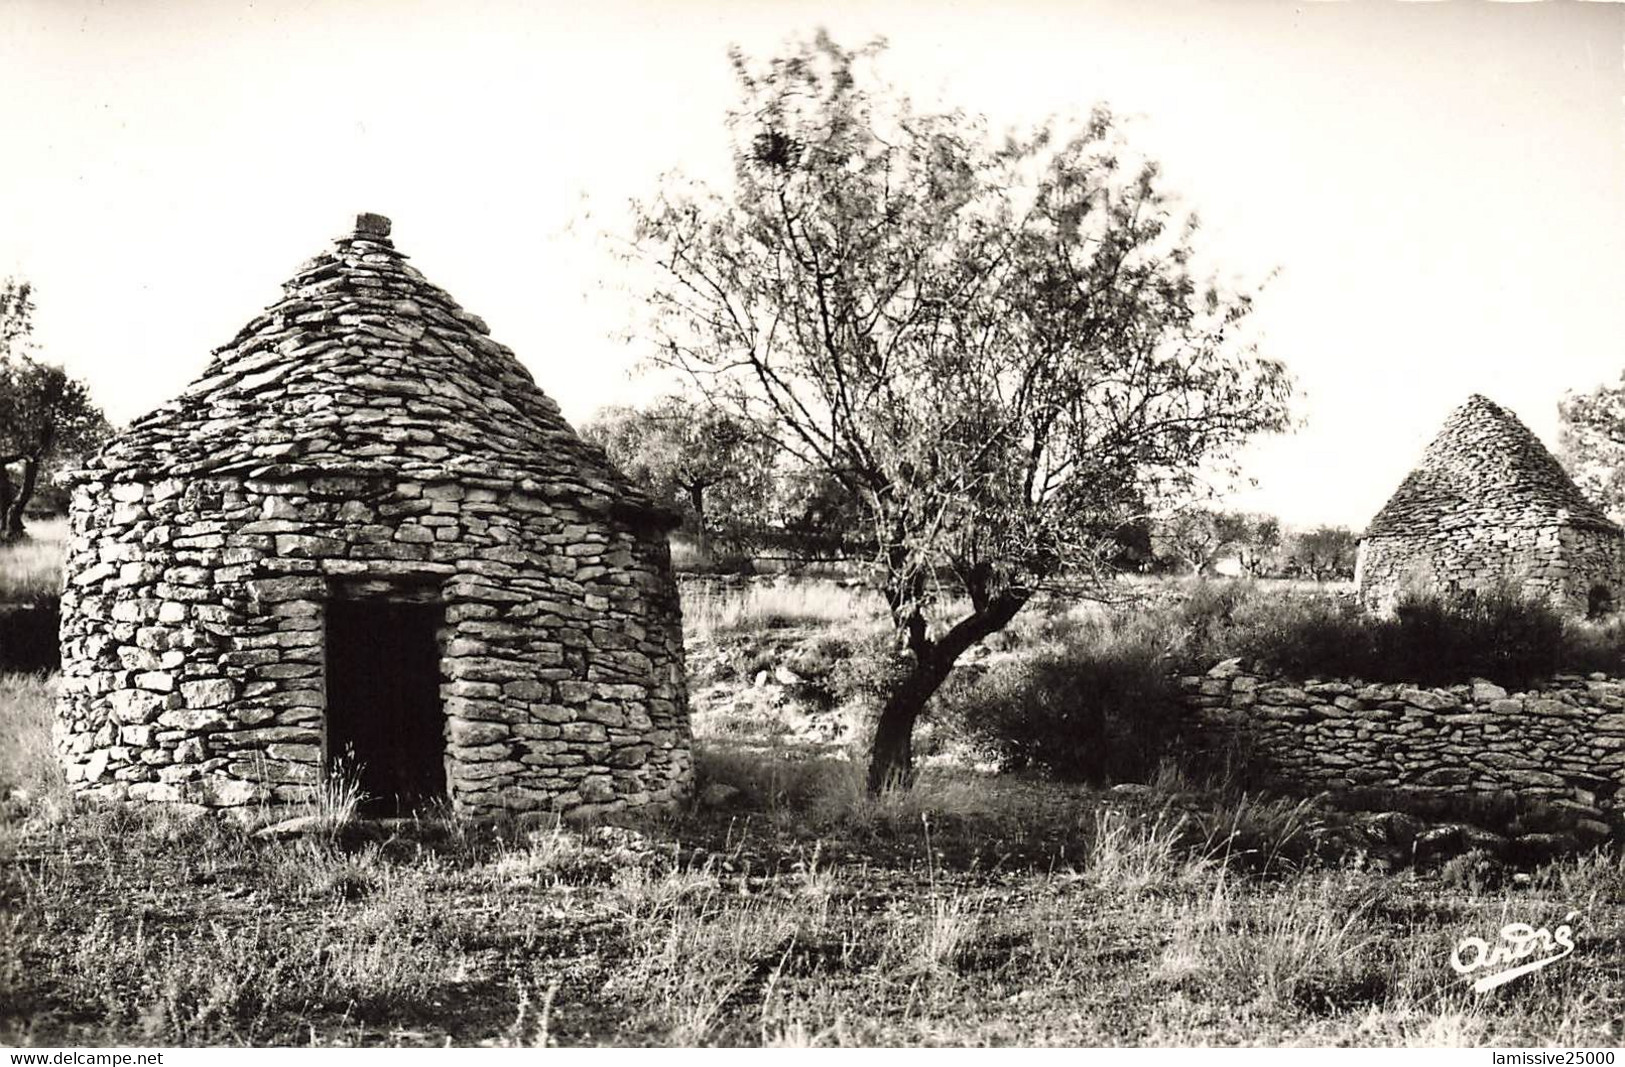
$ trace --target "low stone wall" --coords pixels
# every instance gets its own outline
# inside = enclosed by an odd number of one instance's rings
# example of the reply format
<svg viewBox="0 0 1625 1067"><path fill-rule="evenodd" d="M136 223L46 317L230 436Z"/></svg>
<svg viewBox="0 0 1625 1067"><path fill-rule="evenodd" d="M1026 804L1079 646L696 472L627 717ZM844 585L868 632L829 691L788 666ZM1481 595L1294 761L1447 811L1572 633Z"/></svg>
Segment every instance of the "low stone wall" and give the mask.
<svg viewBox="0 0 1625 1067"><path fill-rule="evenodd" d="M1564 832L1583 842L1625 836L1625 681L1600 676L1560 676L1537 690L1511 693L1485 680L1443 688L1337 681L1290 682L1248 671L1239 660L1226 660L1203 675L1180 679L1191 713L1190 740L1209 753L1229 749L1242 753L1262 784L1297 793L1326 791L1346 806L1454 814L1510 835Z"/></svg>

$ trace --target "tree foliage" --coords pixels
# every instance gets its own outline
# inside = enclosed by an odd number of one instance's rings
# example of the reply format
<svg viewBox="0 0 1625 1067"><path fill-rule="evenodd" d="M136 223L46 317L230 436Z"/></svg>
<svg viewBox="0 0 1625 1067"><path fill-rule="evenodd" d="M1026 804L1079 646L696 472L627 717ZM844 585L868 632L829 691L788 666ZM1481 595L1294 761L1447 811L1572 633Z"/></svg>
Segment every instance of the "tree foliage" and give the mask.
<svg viewBox="0 0 1625 1067"><path fill-rule="evenodd" d="M1221 527L1222 516L1218 511L1193 506L1180 508L1157 518L1153 527L1153 547L1162 567L1183 569L1194 576L1209 572L1228 543L1225 531Z"/></svg>
<svg viewBox="0 0 1625 1067"><path fill-rule="evenodd" d="M1619 384L1600 386L1588 393L1569 393L1559 403L1560 436L1559 441L1559 458L1569 474L1586 495L1617 521L1625 521L1625 375Z"/></svg>
<svg viewBox="0 0 1625 1067"><path fill-rule="evenodd" d="M0 362L25 353L29 346L32 332L34 307L32 285L25 281L7 279L0 283Z"/></svg>
<svg viewBox="0 0 1625 1067"><path fill-rule="evenodd" d="M966 648L1006 625L1041 588L1064 573L1093 573L1134 508L1188 490L1202 464L1223 463L1252 434L1284 427L1290 385L1282 365L1259 357L1242 332L1253 300L1193 274L1195 220L1178 212L1153 164L1136 161L1104 109L1073 128L1051 123L1021 137L990 138L981 122L960 113L921 111L871 76L881 43L850 52L822 34L757 68L734 52L740 102L728 117L734 164L732 189L716 190L675 179L638 211L637 250L651 277L648 328L662 362L683 372L718 408L774 426L781 446L831 477L861 507L874 544L879 583L898 633L902 670L881 711L871 756L870 786L909 780L914 720ZM969 610L957 619L933 620L943 572L968 594Z"/></svg>
<svg viewBox="0 0 1625 1067"><path fill-rule="evenodd" d="M0 285L0 539L17 540L25 534L25 510L50 465L64 456L79 455L99 445L109 430L104 414L91 398L87 384L68 375L61 366L37 360L31 350L33 294L28 283L8 280Z"/></svg>

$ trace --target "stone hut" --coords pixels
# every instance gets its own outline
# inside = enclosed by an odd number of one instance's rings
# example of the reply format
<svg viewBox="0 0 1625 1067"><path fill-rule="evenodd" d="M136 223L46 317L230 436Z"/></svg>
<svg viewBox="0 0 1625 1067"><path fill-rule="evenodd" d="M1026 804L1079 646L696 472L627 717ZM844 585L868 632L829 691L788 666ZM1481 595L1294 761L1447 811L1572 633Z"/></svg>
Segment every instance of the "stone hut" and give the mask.
<svg viewBox="0 0 1625 1067"><path fill-rule="evenodd" d="M1543 444L1509 411L1476 394L1451 414L1414 469L1368 526L1359 547L1356 582L1361 601L1380 610L1390 607L1401 592L1419 587L1447 591L1482 588L1504 580L1514 581L1529 593L1545 595L1567 610L1595 615L1610 611L1619 601L1625 567L1625 535L1577 487Z"/></svg>
<svg viewBox="0 0 1625 1067"><path fill-rule="evenodd" d="M103 796L224 808L309 801L331 782L358 783L375 810L400 811L441 800L459 814L543 811L599 814L677 801L689 788L691 769L679 607L665 536L674 520L575 434L509 349L489 338L486 324L427 281L391 243L389 219L362 214L353 231L287 281L282 299L245 326L182 395L136 422L68 480L73 492L61 629L63 674L55 741L74 789Z"/></svg>

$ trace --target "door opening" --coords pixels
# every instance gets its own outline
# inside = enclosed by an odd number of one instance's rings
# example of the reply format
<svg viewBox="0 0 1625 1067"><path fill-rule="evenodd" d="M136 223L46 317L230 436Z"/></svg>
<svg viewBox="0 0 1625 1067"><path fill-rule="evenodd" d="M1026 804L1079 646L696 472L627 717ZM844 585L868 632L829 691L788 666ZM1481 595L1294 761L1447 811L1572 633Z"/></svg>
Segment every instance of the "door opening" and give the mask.
<svg viewBox="0 0 1625 1067"><path fill-rule="evenodd" d="M444 722L439 693L440 680L438 634L444 618L441 605L370 600L333 600L327 604L326 643L327 675L327 773L355 779L364 795L360 809L370 814L404 814L445 796Z"/></svg>

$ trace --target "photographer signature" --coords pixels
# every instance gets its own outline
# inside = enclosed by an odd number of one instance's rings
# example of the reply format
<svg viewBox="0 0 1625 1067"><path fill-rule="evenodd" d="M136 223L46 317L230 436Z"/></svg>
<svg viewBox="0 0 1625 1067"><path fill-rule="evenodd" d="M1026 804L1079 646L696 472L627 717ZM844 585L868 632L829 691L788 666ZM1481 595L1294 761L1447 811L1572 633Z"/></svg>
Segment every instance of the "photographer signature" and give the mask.
<svg viewBox="0 0 1625 1067"><path fill-rule="evenodd" d="M1573 931L1569 924L1580 913L1571 911L1554 932L1517 922L1504 925L1499 932L1501 943L1493 947L1483 939L1471 935L1459 942L1451 954L1451 967L1465 977L1475 971L1499 966L1506 968L1479 977L1471 986L1475 992L1485 992L1564 958L1574 951ZM1533 957L1529 962L1518 962Z"/></svg>

